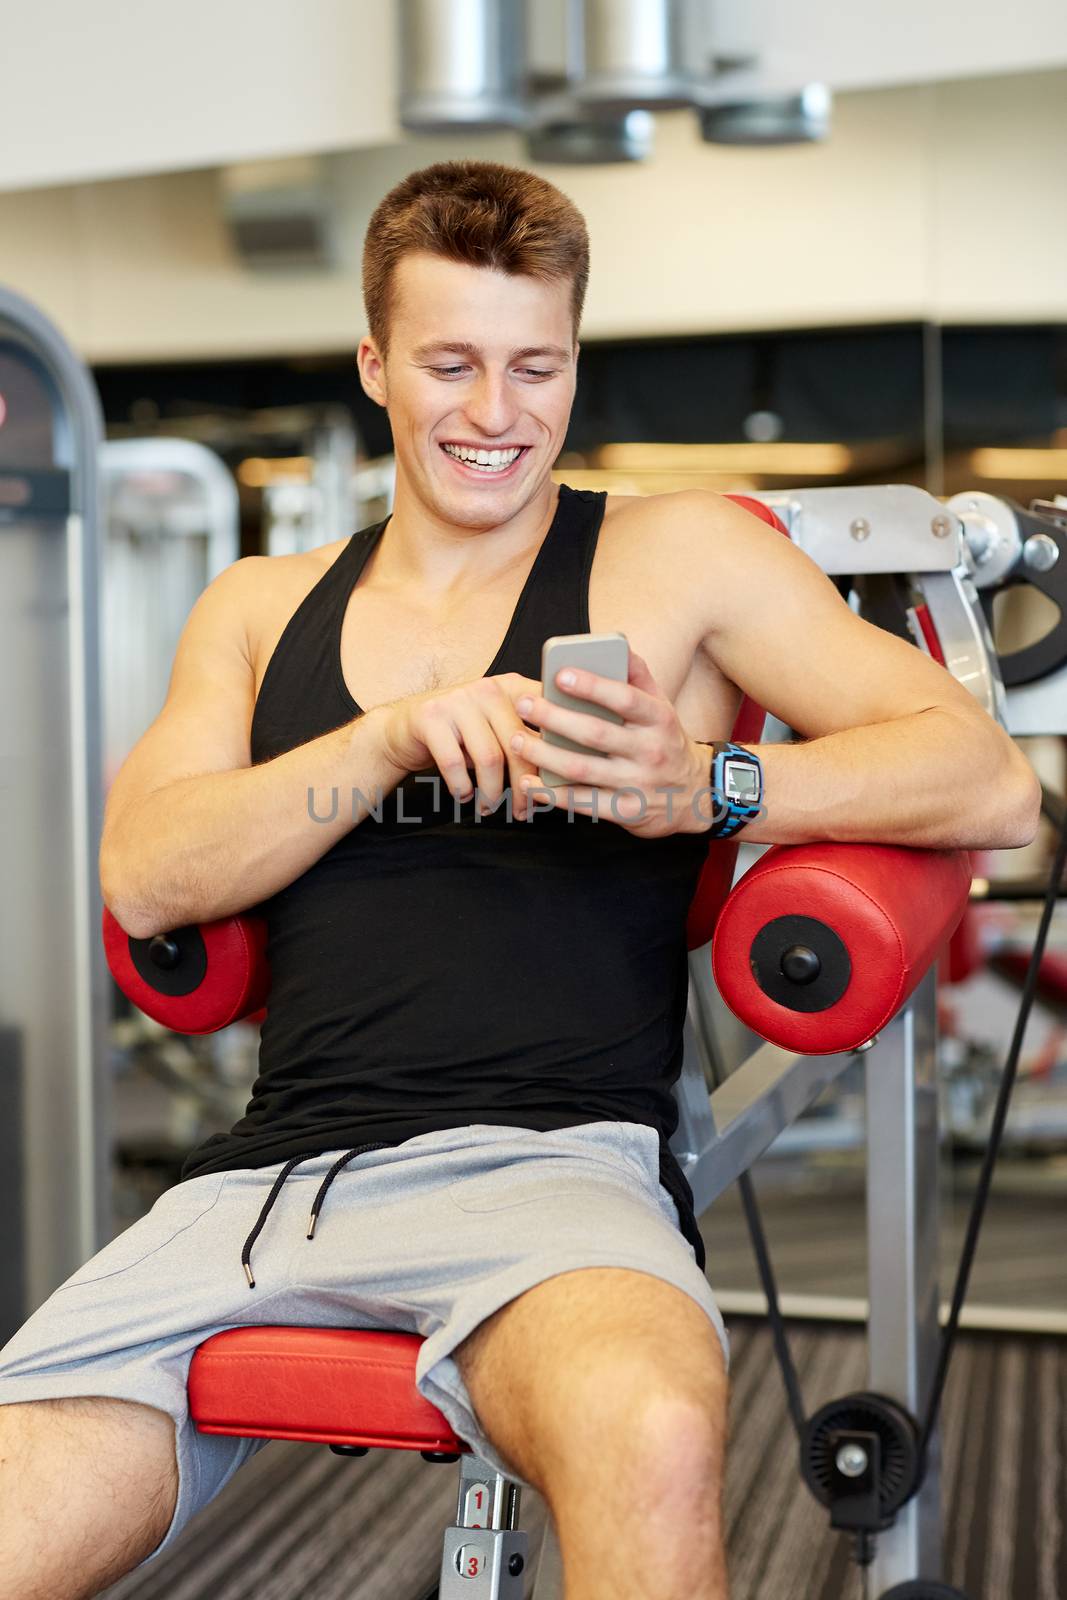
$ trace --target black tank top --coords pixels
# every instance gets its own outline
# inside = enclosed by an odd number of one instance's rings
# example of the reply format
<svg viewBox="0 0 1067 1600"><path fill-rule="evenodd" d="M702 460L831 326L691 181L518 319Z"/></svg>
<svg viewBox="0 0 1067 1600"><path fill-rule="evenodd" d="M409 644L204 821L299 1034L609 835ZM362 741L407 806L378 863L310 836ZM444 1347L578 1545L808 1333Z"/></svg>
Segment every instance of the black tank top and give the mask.
<svg viewBox="0 0 1067 1600"><path fill-rule="evenodd" d="M552 809L520 822L501 809L481 818L427 771L406 780L301 876L257 909L267 918L271 988L252 1100L232 1131L213 1135L186 1159L181 1178L233 1168L255 1168L369 1141L392 1145L417 1135L473 1123L521 1126L543 1131L603 1120L635 1121L660 1132L661 1174L702 1269L705 1254L692 1209L692 1193L667 1144L678 1122L672 1087L680 1073L688 984L685 921L708 847L701 834L641 840L614 822ZM361 716L343 678L339 639L349 597L389 519L356 533L289 620L271 659L253 712L250 755L257 765ZM506 635L485 676L513 671L539 680L542 644L549 635L589 632L588 581L606 496L561 486L556 513L522 590Z"/></svg>

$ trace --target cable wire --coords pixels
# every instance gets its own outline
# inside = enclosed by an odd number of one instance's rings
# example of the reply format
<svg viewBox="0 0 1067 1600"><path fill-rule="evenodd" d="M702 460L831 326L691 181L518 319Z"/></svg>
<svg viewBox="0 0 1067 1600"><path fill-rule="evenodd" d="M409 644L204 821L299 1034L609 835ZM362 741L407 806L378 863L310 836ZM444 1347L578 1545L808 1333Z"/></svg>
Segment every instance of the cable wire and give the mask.
<svg viewBox="0 0 1067 1600"><path fill-rule="evenodd" d="M747 1225L756 1259L760 1279L767 1302L775 1354L783 1381L790 1415L799 1443L803 1445L806 1417L798 1376L789 1345L784 1320L781 1313L777 1285L767 1245L766 1236L750 1172L746 1171L737 1178ZM714 1049L707 1051L706 1064L715 1089L722 1087L725 1075Z"/></svg>
<svg viewBox="0 0 1067 1600"><path fill-rule="evenodd" d="M784 1321L780 1309L777 1287L750 1173L746 1171L739 1178L739 1187L761 1281L767 1301L774 1347L786 1392L788 1406L798 1440L803 1441L806 1417L798 1376L789 1346Z"/></svg>
<svg viewBox="0 0 1067 1600"><path fill-rule="evenodd" d="M995 1167L1003 1135L1025 1032L1037 987L1038 973L1067 860L1067 807L1060 814L1060 838L1027 971L1008 1056L1004 1068L976 1195L971 1209L948 1320L942 1332L937 1369L922 1425L916 1456L916 1470L909 1498L916 1493L924 1475L927 1451L936 1423ZM738 1180L747 1223L768 1308L775 1353L784 1383L790 1416L801 1445L807 1422L797 1372L792 1358L764 1230L750 1173L744 1172ZM716 1088L723 1082L718 1062L711 1051L709 1065ZM867 1600L869 1567L863 1567L864 1600Z"/></svg>
<svg viewBox="0 0 1067 1600"><path fill-rule="evenodd" d="M989 1138L984 1155L978 1186L971 1210L948 1320L943 1331L936 1374L922 1426L917 1457L916 1485L921 1482L929 1442L936 1423L980 1231L1005 1126L1025 1032L1036 991L1040 966L1067 858L1067 820L1065 816L1040 921L1029 961L1011 1043L1000 1085Z"/></svg>

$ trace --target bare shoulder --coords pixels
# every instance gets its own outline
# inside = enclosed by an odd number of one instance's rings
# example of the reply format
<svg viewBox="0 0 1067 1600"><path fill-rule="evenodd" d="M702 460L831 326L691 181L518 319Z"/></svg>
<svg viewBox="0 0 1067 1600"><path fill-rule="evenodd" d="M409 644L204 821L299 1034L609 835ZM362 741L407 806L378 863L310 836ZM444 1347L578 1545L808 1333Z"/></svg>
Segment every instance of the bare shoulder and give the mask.
<svg viewBox="0 0 1067 1600"><path fill-rule="evenodd" d="M687 540L697 545L711 534L747 532L758 519L725 495L703 488L689 488L655 495L608 495L605 513L605 526L609 525L622 536L636 539L652 537L670 539L674 545Z"/></svg>
<svg viewBox="0 0 1067 1600"><path fill-rule="evenodd" d="M713 579L712 590L701 588L705 605L712 591L725 604L748 603L766 578L787 576L800 583L808 573L819 574L815 564L781 532L727 496L701 487L648 496L608 496L605 524L628 561L649 562L659 571L673 571L675 583Z"/></svg>
<svg viewBox="0 0 1067 1600"><path fill-rule="evenodd" d="M309 589L338 558L349 541L342 539L306 551L282 555L244 557L227 570L234 573L241 572L243 585L250 597L267 598L279 592L287 594L306 585Z"/></svg>
<svg viewBox="0 0 1067 1600"><path fill-rule="evenodd" d="M245 557L226 569L214 583L223 585L242 614L250 661L257 670L257 681L261 674L264 652L269 656L286 624L307 595L342 552L348 541L343 539L304 552L282 555Z"/></svg>
<svg viewBox="0 0 1067 1600"><path fill-rule="evenodd" d="M724 679L739 685L737 662L714 654L716 641L729 634L739 634L749 648L755 635L779 628L783 608L802 611L814 605L843 604L832 585L815 563L781 532L728 497L706 489L696 488L649 496L609 496L606 508L603 594L610 603L625 594L664 615L699 660L714 660Z"/></svg>
<svg viewBox="0 0 1067 1600"><path fill-rule="evenodd" d="M763 528L768 535L774 532L724 496L705 489L688 489L652 495L608 495L602 533L611 557L635 576L685 592L696 580L720 576L724 566L737 561L738 541Z"/></svg>

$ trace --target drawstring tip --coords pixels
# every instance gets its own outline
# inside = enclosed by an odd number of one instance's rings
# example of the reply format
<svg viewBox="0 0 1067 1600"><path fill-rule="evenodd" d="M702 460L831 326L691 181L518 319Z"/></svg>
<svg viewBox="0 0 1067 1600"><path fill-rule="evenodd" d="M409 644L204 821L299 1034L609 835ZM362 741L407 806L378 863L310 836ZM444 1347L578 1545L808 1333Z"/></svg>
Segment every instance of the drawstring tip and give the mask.
<svg viewBox="0 0 1067 1600"><path fill-rule="evenodd" d="M310 1240L314 1236L317 1219L317 1213L312 1211L309 1218L308 1232L306 1238Z"/></svg>
<svg viewBox="0 0 1067 1600"><path fill-rule="evenodd" d="M250 1289L255 1287L255 1283L249 1262L242 1263L248 1281L248 1285Z"/></svg>

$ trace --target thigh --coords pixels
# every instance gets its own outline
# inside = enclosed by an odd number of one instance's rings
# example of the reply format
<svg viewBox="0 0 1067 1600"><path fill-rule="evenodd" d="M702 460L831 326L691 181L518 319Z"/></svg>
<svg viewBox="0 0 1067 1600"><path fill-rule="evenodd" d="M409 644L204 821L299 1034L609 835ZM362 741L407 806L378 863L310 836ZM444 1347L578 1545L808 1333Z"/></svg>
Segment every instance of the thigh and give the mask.
<svg viewBox="0 0 1067 1600"><path fill-rule="evenodd" d="M100 1397L70 1397L0 1405L0 1456L13 1470L4 1477L0 1525L0 1595L73 1594L72 1573L79 1573L78 1593L95 1593L148 1557L166 1535L179 1497L175 1426L170 1416L150 1406Z"/></svg>
<svg viewBox="0 0 1067 1600"><path fill-rule="evenodd" d="M625 1268L591 1266L554 1275L499 1308L456 1348L454 1356L481 1425L501 1456L526 1480L547 1489L571 1464L584 1471L586 1458L612 1445L614 1428L620 1440L639 1446L642 1426L655 1428L657 1412L677 1415L676 1406L707 1418L709 1437L725 1436L727 1379L722 1341L704 1309L685 1291L651 1273Z"/></svg>
<svg viewBox="0 0 1067 1600"><path fill-rule="evenodd" d="M198 1344L232 1322L267 1320L281 1301L279 1295L252 1296L240 1268L240 1242L248 1225L245 1207L228 1204L227 1174L196 1178L167 1191L152 1209L84 1264L42 1304L0 1350L0 1418L47 1455L50 1439L68 1436L84 1460L93 1458L92 1440L97 1437L121 1479L130 1465L130 1491L138 1494L143 1483L151 1505L173 1508L166 1545L264 1441L199 1434L189 1418L186 1385L189 1363ZM107 1498L104 1457L99 1472L86 1479L86 1493Z"/></svg>
<svg viewBox="0 0 1067 1600"><path fill-rule="evenodd" d="M679 1418L678 1437L696 1432L670 1403L679 1398L693 1416L720 1424L728 1337L709 1285L678 1225L677 1208L659 1181L659 1144L654 1130L631 1124L586 1124L542 1135L515 1129L494 1140L491 1129L469 1129L480 1150L468 1149L465 1167L435 1200L437 1254L431 1283L411 1298L433 1311L418 1326L426 1336L415 1373L419 1390L489 1465L537 1487L536 1461L556 1447L580 1450L575 1418L599 1419L602 1434L612 1416L647 1419L651 1399L658 1415Z"/></svg>

